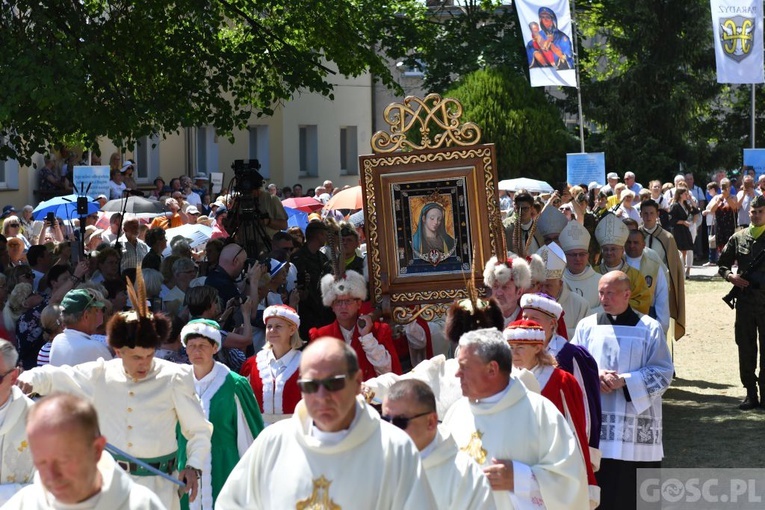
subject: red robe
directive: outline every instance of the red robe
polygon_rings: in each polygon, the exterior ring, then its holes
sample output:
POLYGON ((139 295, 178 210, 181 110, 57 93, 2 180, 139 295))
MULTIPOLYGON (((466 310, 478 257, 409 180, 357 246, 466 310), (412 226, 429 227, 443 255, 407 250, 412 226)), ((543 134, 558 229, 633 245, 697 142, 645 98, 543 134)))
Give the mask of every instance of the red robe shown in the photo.
MULTIPOLYGON (((297 384, 299 377, 299 370, 295 371, 286 382, 281 393, 277 390, 275 380, 269 377, 262 377, 258 368, 257 360, 257 356, 251 356, 245 361, 240 370, 240 374, 248 379, 252 388, 262 413, 265 413, 263 400, 264 390, 264 379, 269 379, 268 383, 272 387, 270 393, 274 394, 274 399, 280 399, 281 402, 282 414, 292 414, 296 405, 302 398, 300 390, 297 384)), ((276 403, 274 407, 279 407, 276 403)))
MULTIPOLYGON (((389 325, 383 322, 376 321, 373 325, 371 332, 375 339, 387 350, 390 355, 392 372, 400 376, 402 371, 400 363, 392 337, 392 331, 389 325)), ((354 330, 352 340, 350 345, 355 351, 359 360, 359 366, 365 381, 378 376, 374 367, 369 361, 359 339, 358 327, 354 325, 354 330)), ((337 319, 332 324, 318 328, 312 328, 309 332, 310 341, 323 337, 332 337, 343 341, 344 338, 337 319)))
POLYGON ((587 433, 587 427, 585 415, 584 400, 581 388, 574 376, 559 368, 554 368, 549 379, 542 389, 541 394, 553 403, 564 416, 571 427, 577 439, 578 446, 583 455, 588 477, 588 486, 598 486, 591 462, 587 433))

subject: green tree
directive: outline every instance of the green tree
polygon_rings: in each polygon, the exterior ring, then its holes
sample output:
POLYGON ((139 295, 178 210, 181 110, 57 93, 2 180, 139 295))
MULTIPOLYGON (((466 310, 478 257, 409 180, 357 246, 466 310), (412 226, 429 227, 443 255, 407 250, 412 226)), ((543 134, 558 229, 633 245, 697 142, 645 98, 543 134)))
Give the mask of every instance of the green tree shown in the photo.
POLYGON ((498 164, 498 172, 500 179, 523 176, 531 176, 553 183, 566 180, 566 152, 577 150, 576 142, 566 130, 558 108, 552 104, 542 89, 530 87, 528 80, 511 68, 497 68, 476 71, 468 75, 444 95, 460 100, 464 108, 463 119, 477 124, 483 131, 483 142, 496 144, 498 164))
POLYGON ((494 67, 502 67, 515 70, 520 75, 527 73, 526 57, 516 13, 513 7, 496 0, 460 0, 453 4, 430 9, 430 19, 431 29, 427 32, 428 36, 420 40, 412 56, 426 65, 425 86, 431 92, 442 93, 453 85, 455 81, 479 69, 494 67))
POLYGON ((0 158, 15 157, 28 164, 30 156, 65 138, 79 140, 86 147, 93 146, 98 136, 106 136, 123 145, 145 135, 172 132, 183 126, 214 125, 220 134, 229 136, 235 128, 245 126, 252 113, 268 115, 278 103, 306 90, 332 97, 332 74, 354 76, 369 71, 389 85, 395 85, 386 61, 406 54, 418 32, 426 8, 414 0, 375 1, 371 0, 223 0, 216 2, 189 0, 83 0, 78 2, 17 0, 0 6, 0 72, 0 134, 9 142, 0 149, 0 158))
POLYGON ((723 88, 716 83, 711 34, 711 20, 708 0, 688 0, 684 2, 614 0, 579 4, 578 17, 582 34, 591 43, 583 45, 580 60, 585 119, 599 126, 602 135, 588 143, 588 151, 605 150, 608 169, 620 171, 633 170, 643 182, 651 178, 670 179, 682 162, 685 168, 698 171, 712 170, 704 167, 721 159, 720 155, 729 153, 729 143, 716 143, 724 133, 714 134, 714 123, 719 120, 716 103, 723 88))

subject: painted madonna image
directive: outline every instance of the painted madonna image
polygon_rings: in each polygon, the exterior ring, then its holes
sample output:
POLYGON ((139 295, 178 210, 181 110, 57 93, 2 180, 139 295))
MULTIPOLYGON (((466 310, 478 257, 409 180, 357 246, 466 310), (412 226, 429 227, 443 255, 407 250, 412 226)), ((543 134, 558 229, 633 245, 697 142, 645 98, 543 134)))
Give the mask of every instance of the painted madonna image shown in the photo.
POLYGON ((446 213, 444 206, 437 202, 427 202, 420 211, 417 228, 412 237, 412 249, 415 256, 431 264, 436 265, 454 255, 456 248, 455 238, 447 232, 445 225, 446 213))

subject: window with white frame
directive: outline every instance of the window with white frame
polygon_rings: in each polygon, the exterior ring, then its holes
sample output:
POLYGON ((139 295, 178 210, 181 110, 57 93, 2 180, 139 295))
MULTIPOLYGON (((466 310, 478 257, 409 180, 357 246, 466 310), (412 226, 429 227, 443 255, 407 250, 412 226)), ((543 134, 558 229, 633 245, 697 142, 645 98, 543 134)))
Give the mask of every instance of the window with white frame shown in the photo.
POLYGON ((219 160, 217 136, 215 132, 215 128, 211 126, 206 126, 202 127, 197 127, 196 146, 196 172, 203 172, 208 174, 219 171, 219 160))
POLYGON ((153 182, 160 174, 160 140, 158 135, 140 137, 133 152, 135 158, 136 168, 134 175, 136 182, 140 184, 148 184, 153 182))
POLYGON ((270 161, 269 138, 269 126, 265 125, 254 125, 249 127, 249 159, 257 159, 261 166, 259 173, 266 179, 270 179, 270 161))
POLYGON ((318 176, 318 130, 316 125, 303 125, 299 127, 299 173, 300 177, 313 177, 318 176))
POLYGON ((340 128, 340 167, 341 175, 358 175, 358 155, 357 130, 357 126, 347 126, 340 128))

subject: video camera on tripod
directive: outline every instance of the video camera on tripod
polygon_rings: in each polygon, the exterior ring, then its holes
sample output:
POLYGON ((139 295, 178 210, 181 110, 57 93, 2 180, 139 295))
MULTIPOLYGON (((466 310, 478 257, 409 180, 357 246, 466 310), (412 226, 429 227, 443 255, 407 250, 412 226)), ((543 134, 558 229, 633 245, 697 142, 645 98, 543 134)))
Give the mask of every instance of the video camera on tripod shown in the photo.
POLYGON ((228 217, 228 223, 227 227, 232 236, 245 250, 249 259, 257 259, 271 250, 270 238, 263 227, 262 220, 269 218, 268 214, 260 210, 257 190, 262 189, 265 178, 257 171, 262 167, 256 158, 248 160, 235 160, 231 166, 234 172, 234 179, 232 183, 234 197, 228 217))

